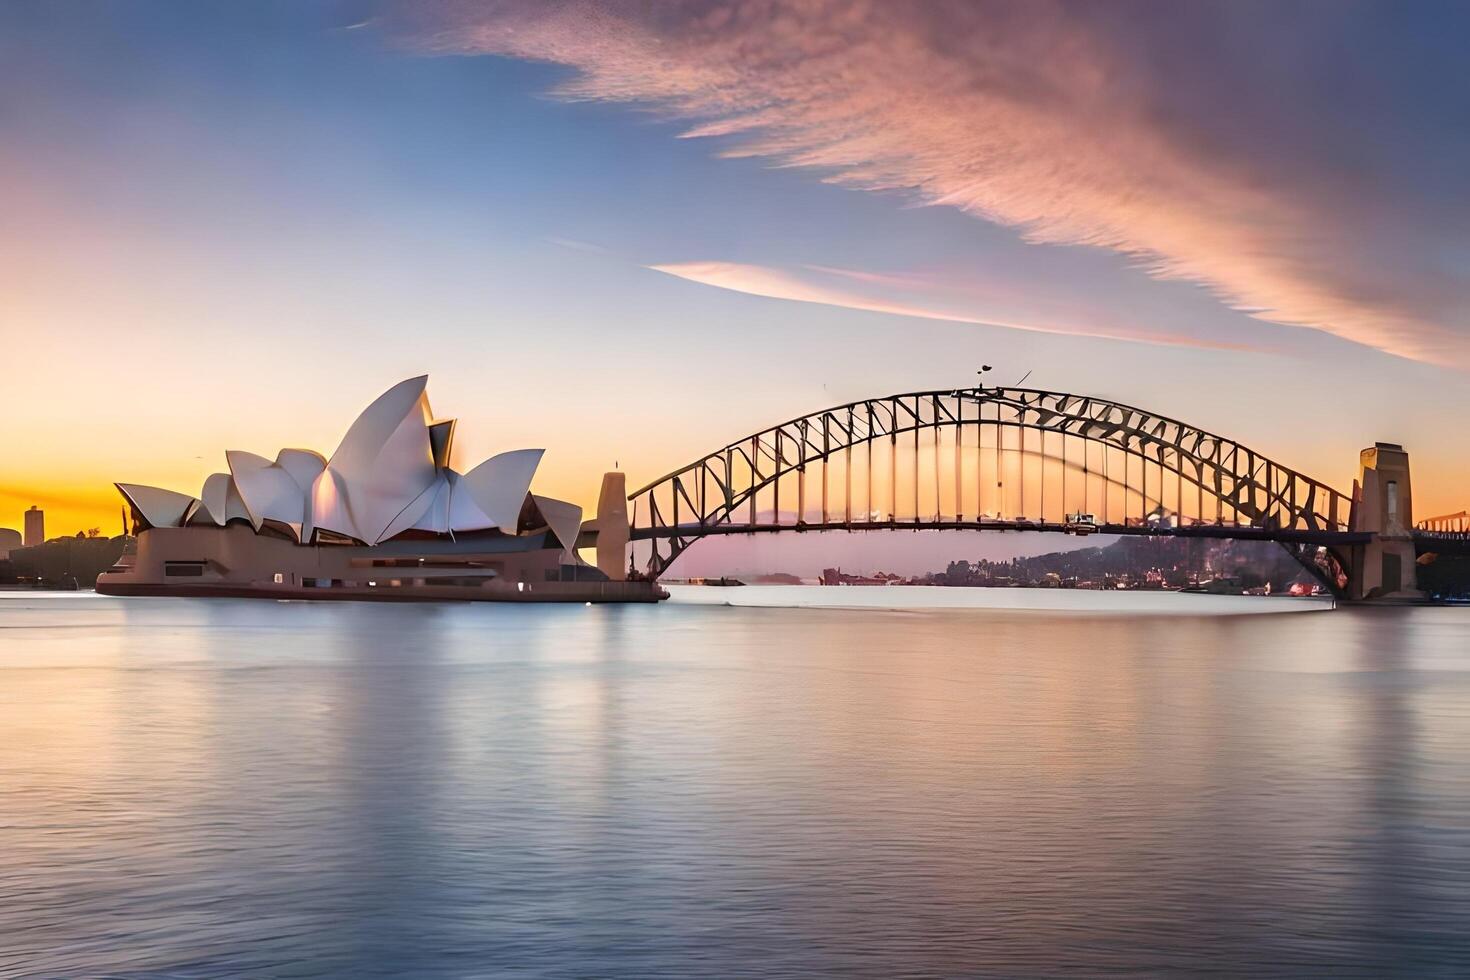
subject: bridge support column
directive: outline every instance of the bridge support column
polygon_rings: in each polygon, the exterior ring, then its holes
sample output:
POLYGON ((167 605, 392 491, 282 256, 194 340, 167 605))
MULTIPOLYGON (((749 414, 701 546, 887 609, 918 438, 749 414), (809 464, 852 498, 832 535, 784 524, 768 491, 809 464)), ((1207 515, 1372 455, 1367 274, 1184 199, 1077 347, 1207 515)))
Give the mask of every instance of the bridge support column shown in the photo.
POLYGON ((1405 599, 1418 598, 1416 552, 1413 539, 1412 500, 1408 453, 1400 445, 1381 442, 1361 451, 1357 498, 1354 503, 1352 530, 1373 533, 1373 541, 1352 547, 1347 592, 1352 600, 1405 599))
POLYGON ((630 527, 628 518, 625 474, 614 471, 605 473, 600 490, 596 520, 597 536, 596 546, 597 566, 611 581, 623 581, 627 579, 628 547, 630 540, 630 527))

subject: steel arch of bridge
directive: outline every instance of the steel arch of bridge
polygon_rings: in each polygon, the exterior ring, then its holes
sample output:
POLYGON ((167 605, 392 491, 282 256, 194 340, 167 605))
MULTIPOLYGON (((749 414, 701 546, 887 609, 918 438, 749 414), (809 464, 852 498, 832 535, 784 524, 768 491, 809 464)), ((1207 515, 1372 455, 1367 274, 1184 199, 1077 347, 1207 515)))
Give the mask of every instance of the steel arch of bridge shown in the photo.
POLYGON ((850 402, 768 428, 710 453, 630 494, 632 542, 647 542, 646 571, 659 576, 693 542, 705 536, 799 530, 947 529, 1066 530, 1070 511, 1092 512, 1102 533, 1242 538, 1280 542, 1336 593, 1344 585, 1342 548, 1369 537, 1351 532, 1352 498, 1236 442, 1163 416, 1101 398, 1031 389, 978 387, 902 394, 850 402), (862 512, 854 510, 854 484, 861 495, 862 512), (1028 471, 1035 497, 1028 497, 1028 471), (874 489, 875 463, 881 483, 874 489))

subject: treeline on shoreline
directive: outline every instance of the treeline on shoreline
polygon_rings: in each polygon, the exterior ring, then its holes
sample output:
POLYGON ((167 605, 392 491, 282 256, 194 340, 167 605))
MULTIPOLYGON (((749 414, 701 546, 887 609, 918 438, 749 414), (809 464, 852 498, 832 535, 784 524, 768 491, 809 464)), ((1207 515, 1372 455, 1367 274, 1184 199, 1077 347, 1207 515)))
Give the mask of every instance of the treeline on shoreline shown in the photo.
POLYGON ((117 562, 130 538, 123 536, 110 538, 78 536, 52 539, 41 544, 12 550, 7 559, 0 560, 0 585, 15 586, 29 585, 50 588, 94 588, 98 575, 117 562))

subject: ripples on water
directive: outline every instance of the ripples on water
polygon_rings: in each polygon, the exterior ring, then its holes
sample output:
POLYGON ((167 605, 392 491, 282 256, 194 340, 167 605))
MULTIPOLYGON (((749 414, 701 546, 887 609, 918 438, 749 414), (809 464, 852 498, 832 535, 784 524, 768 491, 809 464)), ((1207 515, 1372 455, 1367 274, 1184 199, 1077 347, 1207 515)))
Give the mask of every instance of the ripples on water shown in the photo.
MULTIPOLYGON (((6 594, 0 608, 0 974, 56 976, 677 976, 1171 974, 1465 975, 1470 964, 1470 611, 1438 609, 1221 616, 1244 606, 1207 598, 1161 597, 1179 615, 943 609, 291 604, 6 594)), ((698 598, 760 602, 761 591, 708 589, 698 598)), ((1250 610, 1302 608, 1258 599, 1250 610)))

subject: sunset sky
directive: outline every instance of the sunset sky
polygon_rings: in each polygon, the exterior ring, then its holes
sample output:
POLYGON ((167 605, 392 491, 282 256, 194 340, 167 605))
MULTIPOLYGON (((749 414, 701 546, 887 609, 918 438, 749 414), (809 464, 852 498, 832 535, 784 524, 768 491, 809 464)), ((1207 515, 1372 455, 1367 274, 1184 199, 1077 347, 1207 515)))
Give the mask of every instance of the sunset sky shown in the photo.
POLYGON ((1411 450, 1418 517, 1470 506, 1470 70, 1470 5, 1426 2, 789 2, 85 3, 0 3, 0 328, 6 420, 0 431, 0 526, 19 527, 27 505, 44 507, 50 534, 120 527, 116 480, 197 491, 228 450, 333 449, 355 414, 393 382, 427 372, 435 413, 459 418, 458 462, 528 445, 547 449, 537 490, 592 506, 601 472, 618 462, 635 486, 764 425, 854 398, 971 383, 981 362, 995 365, 994 381, 1114 397, 1218 432, 1346 490, 1361 447, 1386 439, 1411 450))

